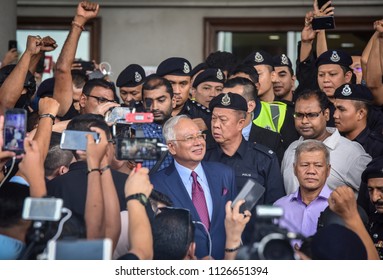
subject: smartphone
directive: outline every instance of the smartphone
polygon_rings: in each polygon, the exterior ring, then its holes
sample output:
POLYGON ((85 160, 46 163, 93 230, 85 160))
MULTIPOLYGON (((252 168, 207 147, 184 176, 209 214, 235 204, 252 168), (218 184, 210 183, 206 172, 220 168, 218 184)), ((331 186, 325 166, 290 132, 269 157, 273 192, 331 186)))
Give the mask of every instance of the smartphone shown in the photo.
POLYGON ((17 49, 17 41, 15 40, 9 40, 8 43, 8 50, 15 49, 17 49))
POLYGON ((95 66, 94 68, 94 63, 90 61, 76 60, 78 61, 74 61, 74 63, 81 64, 82 70, 85 71, 92 71, 93 73, 95 66))
MULTIPOLYGON (((320 9, 330 0, 317 0, 318 6, 319 10, 320 9)), ((331 3, 330 4, 327 8, 332 6, 331 3)))
POLYGON ((156 160, 159 158, 161 151, 158 147, 158 139, 154 138, 115 138, 116 150, 116 158, 119 160, 133 160, 137 161, 150 160, 156 160))
POLYGON ((89 80, 96 79, 101 79, 105 77, 105 75, 99 70, 96 70, 92 71, 92 72, 88 74, 88 78, 89 80))
POLYGON ((22 154, 24 151, 24 139, 27 131, 27 113, 26 109, 16 108, 6 110, 4 120, 4 133, 3 137, 4 141, 3 146, 3 150, 7 150, 15 152, 17 154, 22 154))
POLYGON ((89 134, 93 135, 93 139, 94 138, 96 143, 100 142, 99 141, 99 137, 100 137, 98 133, 91 131, 86 131, 68 130, 64 130, 62 133, 61 137, 60 146, 61 149, 70 150, 79 150, 86 151, 87 141, 86 135, 89 134))
POLYGON ((126 115, 130 113, 131 113, 131 109, 128 107, 114 107, 112 110, 107 112, 105 116, 105 121, 108 122, 114 123, 117 122, 122 123, 126 123, 126 115))
POLYGON ((326 16, 322 17, 317 17, 312 20, 312 26, 313 30, 319 30, 334 29, 335 27, 335 23, 334 16, 326 16))
POLYGON ((101 239, 89 240, 85 239, 69 240, 50 240, 47 245, 47 254, 48 260, 111 260, 112 254, 112 242, 110 238, 101 239))
POLYGON ((23 211, 22 214, 22 218, 26 220, 51 221, 58 221, 61 217, 61 213, 63 204, 63 200, 60 198, 37 198, 27 197, 24 201, 23 211))
POLYGON ((245 203, 241 205, 239 212, 242 213, 246 210, 247 210, 251 211, 255 205, 259 200, 265 192, 265 188, 260 184, 254 180, 252 179, 248 179, 243 187, 237 196, 234 200, 232 204, 232 207, 234 207, 236 203, 240 200, 244 199, 245 203))

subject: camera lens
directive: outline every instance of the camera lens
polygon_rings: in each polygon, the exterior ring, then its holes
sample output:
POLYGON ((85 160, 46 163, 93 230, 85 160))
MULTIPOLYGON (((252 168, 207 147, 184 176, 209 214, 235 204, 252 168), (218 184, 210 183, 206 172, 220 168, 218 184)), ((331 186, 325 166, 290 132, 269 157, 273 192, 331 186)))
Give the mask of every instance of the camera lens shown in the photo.
POLYGON ((289 241, 283 234, 279 233, 271 233, 263 238, 259 244, 258 249, 258 254, 260 259, 267 260, 294 260, 295 256, 294 251, 289 241))

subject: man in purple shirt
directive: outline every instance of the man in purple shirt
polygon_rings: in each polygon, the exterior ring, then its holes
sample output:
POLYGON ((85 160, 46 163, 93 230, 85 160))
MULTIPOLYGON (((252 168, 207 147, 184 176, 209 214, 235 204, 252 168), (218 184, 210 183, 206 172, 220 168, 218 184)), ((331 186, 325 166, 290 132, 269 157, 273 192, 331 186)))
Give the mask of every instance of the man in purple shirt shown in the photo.
POLYGON ((299 187, 297 191, 281 198, 274 203, 274 205, 282 207, 284 211, 284 215, 279 221, 279 226, 287 229, 292 232, 299 233, 307 237, 315 234, 320 213, 328 206, 328 199, 331 193, 331 189, 327 186, 326 181, 331 169, 329 152, 326 147, 322 142, 315 140, 305 140, 296 148, 294 163, 294 173, 297 178, 299 183, 299 187))

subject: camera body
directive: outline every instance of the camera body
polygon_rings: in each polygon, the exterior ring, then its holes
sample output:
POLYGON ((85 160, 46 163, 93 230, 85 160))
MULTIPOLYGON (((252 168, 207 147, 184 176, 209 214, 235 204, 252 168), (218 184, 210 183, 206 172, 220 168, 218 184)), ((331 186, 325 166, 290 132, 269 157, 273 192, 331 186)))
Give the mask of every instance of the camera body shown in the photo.
POLYGON ((296 238, 287 230, 278 226, 278 225, 274 223, 275 219, 280 219, 283 215, 283 209, 277 206, 259 205, 256 208, 256 217, 254 241, 251 245, 242 247, 238 252, 237 259, 242 260, 295 260, 296 258, 293 247, 291 245, 291 241, 296 238))

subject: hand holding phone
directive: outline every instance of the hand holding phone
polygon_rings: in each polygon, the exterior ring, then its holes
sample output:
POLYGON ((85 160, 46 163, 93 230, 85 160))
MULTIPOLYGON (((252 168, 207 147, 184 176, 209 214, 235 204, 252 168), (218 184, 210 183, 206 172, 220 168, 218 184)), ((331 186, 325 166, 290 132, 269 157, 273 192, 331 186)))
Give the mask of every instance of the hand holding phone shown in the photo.
POLYGON ((3 150, 7 150, 15 152, 17 154, 22 154, 24 151, 24 139, 26 134, 27 126, 27 113, 25 109, 13 108, 14 109, 9 109, 5 112, 4 131, 3 137, 4 141, 3 146, 3 150))

